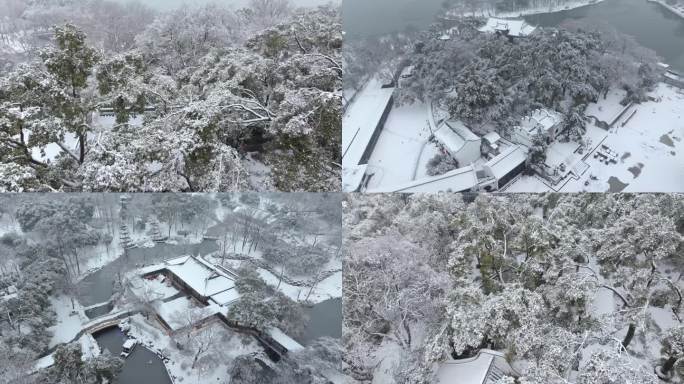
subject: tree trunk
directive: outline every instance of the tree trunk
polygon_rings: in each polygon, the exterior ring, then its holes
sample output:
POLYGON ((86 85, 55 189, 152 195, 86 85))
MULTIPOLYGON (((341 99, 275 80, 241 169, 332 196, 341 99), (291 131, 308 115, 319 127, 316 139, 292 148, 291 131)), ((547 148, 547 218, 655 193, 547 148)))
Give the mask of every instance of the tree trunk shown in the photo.
POLYGON ((86 148, 85 142, 86 138, 84 134, 80 134, 79 137, 79 164, 83 164, 84 163, 86 148))
POLYGON ((667 375, 672 371, 678 359, 676 357, 672 356, 673 357, 669 357, 663 365, 661 369, 661 372, 667 375))
POLYGON ((636 327, 634 323, 631 323, 629 326, 628 331, 623 341, 622 340, 622 345, 626 350, 634 335, 636 327))
POLYGON ((80 263, 78 257, 78 253, 75 251, 73 254, 73 256, 75 260, 77 268, 77 273, 79 274, 81 273, 80 268, 80 263))
POLYGON ((203 351, 202 348, 199 348, 196 354, 195 354, 191 368, 192 369, 194 369, 196 363, 200 355, 203 351))
POLYGON ((412 338, 411 333, 408 322, 407 321, 403 321, 403 326, 406 332, 407 336, 406 342, 409 347, 411 346, 412 338))
POLYGON ((276 288, 276 290, 278 290, 281 284, 284 272, 284 267, 281 267, 281 272, 279 276, 279 279, 278 284, 276 288))

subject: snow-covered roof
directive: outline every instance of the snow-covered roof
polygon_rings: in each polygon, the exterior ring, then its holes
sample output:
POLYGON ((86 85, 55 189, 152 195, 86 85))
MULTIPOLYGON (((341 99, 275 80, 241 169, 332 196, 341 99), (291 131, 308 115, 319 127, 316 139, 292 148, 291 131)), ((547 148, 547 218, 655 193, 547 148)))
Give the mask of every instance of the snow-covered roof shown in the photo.
POLYGON ((493 144, 497 142, 501 139, 500 135, 496 132, 492 131, 483 136, 483 140, 484 138, 489 144, 493 144))
POLYGON ((546 109, 535 109, 532 113, 521 120, 521 127, 532 135, 540 128, 543 132, 547 132, 552 127, 558 124, 562 121, 563 117, 560 113, 546 109))
POLYGON ((185 283, 201 296, 208 297, 235 287, 233 278, 228 275, 200 257, 182 257, 183 261, 176 264, 177 259, 169 261, 165 267, 168 270, 185 283))
POLYGON ((449 120, 445 122, 449 127, 465 141, 477 141, 481 139, 476 135, 466 126, 461 121, 455 120, 449 120))
POLYGON ((457 151, 464 146, 467 141, 478 141, 481 139, 469 130, 462 122, 454 120, 449 120, 442 124, 434 133, 435 138, 451 151, 457 151))
POLYGON ((224 306, 232 303, 237 300, 240 296, 236 288, 234 288, 221 292, 211 296, 210 299, 219 305, 224 306))
POLYGON ((485 354, 479 354, 476 358, 459 360, 449 360, 440 364, 437 373, 437 384, 454 384, 458 383, 481 384, 485 382, 490 367, 494 359, 493 355, 485 354))
POLYGON ((668 78, 674 80, 679 81, 683 80, 681 79, 683 78, 674 73, 670 71, 666 71, 664 74, 664 76, 668 78))
POLYGON ((492 33, 497 32, 506 32, 510 36, 519 37, 528 36, 536 30, 536 27, 528 25, 524 20, 516 19, 506 19, 490 17, 485 25, 479 29, 479 31, 492 33))
POLYGON ((491 170, 492 176, 499 180, 509 173, 518 166, 526 161, 527 157, 527 154, 523 147, 518 145, 512 145, 484 165, 491 170))
POLYGON ((370 193, 379 192, 393 192, 416 193, 426 192, 449 191, 458 192, 470 190, 478 184, 477 174, 475 168, 471 165, 445 173, 442 175, 415 180, 411 182, 395 186, 384 187, 371 191, 366 191, 370 193))
POLYGON ((288 336, 280 329, 275 327, 272 327, 267 330, 267 334, 274 340, 290 352, 304 349, 304 347, 296 341, 288 336))
POLYGON ((373 79, 361 91, 357 93, 356 98, 348 108, 343 118, 342 142, 343 158, 343 168, 353 167, 359 165, 364 154, 382 117, 385 110, 393 95, 394 88, 382 88, 381 81, 373 79))

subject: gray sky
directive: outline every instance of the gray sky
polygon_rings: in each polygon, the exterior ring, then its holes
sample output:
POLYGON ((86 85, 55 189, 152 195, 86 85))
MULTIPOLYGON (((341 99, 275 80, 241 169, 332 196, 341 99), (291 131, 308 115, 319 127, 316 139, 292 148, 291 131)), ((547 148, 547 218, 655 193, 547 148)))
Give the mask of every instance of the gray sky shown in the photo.
MULTIPOLYGON (((166 10, 175 8, 185 3, 186 4, 200 5, 210 3, 222 3, 229 4, 237 9, 248 4, 250 0, 139 0, 143 3, 149 6, 157 9, 166 10)), ((291 0, 291 2, 297 6, 315 6, 329 3, 331 0, 291 0)), ((124 4, 130 0, 115 0, 124 4)), ((340 0, 336 0, 332 2, 337 2, 340 0)))

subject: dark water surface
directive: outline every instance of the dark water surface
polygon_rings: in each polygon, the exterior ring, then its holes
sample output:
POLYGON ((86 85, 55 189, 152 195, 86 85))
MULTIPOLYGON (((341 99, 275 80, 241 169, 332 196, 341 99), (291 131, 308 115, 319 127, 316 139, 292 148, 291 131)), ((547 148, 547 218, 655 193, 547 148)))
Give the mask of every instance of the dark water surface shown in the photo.
POLYGON ((605 0, 604 2, 594 5, 570 10, 547 14, 531 15, 524 18, 531 24, 555 27, 568 20, 581 20, 593 25, 597 25, 602 23, 610 25, 622 33, 633 36, 637 42, 643 46, 653 50, 667 63, 680 72, 684 72, 684 19, 676 15, 662 6, 645 0, 605 0))
POLYGON ((345 32, 345 38, 353 39, 383 35, 395 32, 401 32, 412 29, 417 30, 423 30, 432 23, 442 7, 443 0, 344 0, 342 5, 343 21, 343 28, 345 32))
POLYGON ((299 341, 304 345, 308 345, 317 338, 325 336, 335 338, 341 338, 342 328, 342 298, 337 298, 324 301, 317 304, 312 307, 305 309, 310 318, 304 333, 299 341))
MULTIPOLYGON (((155 354, 142 346, 138 345, 129 356, 125 359, 124 366, 114 384, 170 384, 172 383, 160 358, 155 354)), ((122 347, 126 337, 118 327, 112 327, 94 334, 95 338, 103 352, 106 348, 112 355, 117 356, 121 353, 122 347)))

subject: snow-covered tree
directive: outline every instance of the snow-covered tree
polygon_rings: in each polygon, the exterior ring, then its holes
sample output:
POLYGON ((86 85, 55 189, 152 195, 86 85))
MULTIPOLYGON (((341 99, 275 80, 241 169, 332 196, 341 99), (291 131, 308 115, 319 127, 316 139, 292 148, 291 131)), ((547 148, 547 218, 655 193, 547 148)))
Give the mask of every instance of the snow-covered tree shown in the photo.
POLYGON ((670 328, 663 337, 662 341, 663 347, 663 351, 667 358, 661 367, 659 367, 659 372, 662 376, 667 378, 675 368, 684 358, 684 326, 680 325, 679 326, 670 328))
POLYGON ((601 351, 592 354, 585 367, 582 368, 577 379, 577 384, 614 384, 623 383, 646 384, 654 384, 658 383, 658 378, 651 372, 643 367, 634 364, 634 363, 628 355, 605 351, 601 351))

